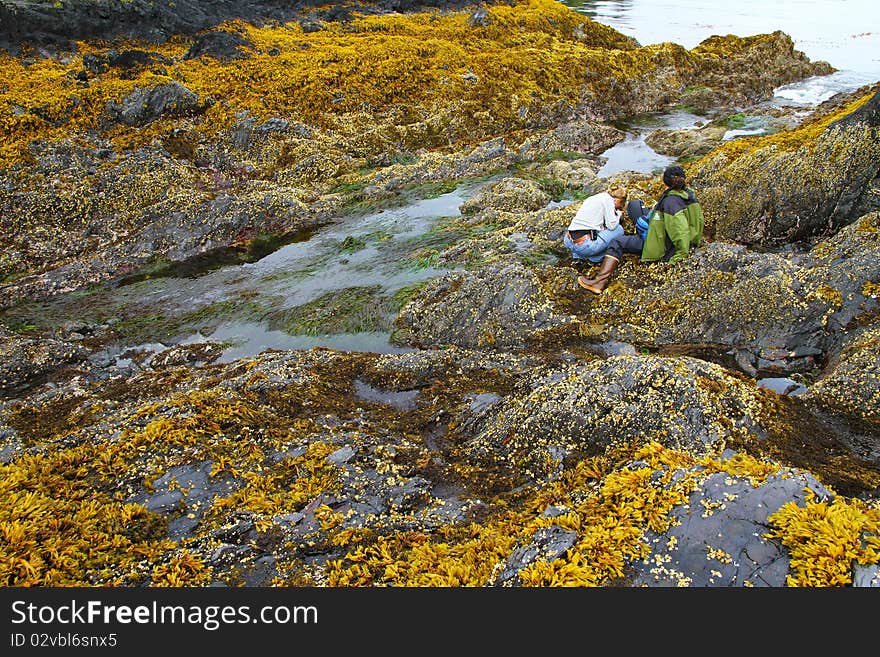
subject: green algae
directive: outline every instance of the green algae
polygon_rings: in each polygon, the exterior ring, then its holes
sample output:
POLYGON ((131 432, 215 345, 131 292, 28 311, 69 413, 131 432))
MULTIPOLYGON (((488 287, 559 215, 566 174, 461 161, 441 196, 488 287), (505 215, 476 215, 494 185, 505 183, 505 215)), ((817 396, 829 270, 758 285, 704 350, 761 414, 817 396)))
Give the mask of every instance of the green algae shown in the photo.
POLYGON ((270 313, 265 317, 271 328, 282 330, 292 335, 313 335, 370 332, 390 332, 394 316, 395 307, 386 296, 382 295, 380 287, 353 287, 325 294, 314 300, 294 308, 270 313))

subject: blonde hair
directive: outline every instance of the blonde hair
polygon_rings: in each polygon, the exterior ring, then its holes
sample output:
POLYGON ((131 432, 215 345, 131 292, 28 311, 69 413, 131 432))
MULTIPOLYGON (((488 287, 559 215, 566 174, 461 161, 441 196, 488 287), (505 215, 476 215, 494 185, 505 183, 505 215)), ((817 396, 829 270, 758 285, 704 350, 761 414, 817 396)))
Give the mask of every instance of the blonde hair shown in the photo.
POLYGON ((610 196, 624 200, 626 200, 627 196, 627 191, 626 187, 619 183, 612 183, 608 188, 607 192, 610 196))

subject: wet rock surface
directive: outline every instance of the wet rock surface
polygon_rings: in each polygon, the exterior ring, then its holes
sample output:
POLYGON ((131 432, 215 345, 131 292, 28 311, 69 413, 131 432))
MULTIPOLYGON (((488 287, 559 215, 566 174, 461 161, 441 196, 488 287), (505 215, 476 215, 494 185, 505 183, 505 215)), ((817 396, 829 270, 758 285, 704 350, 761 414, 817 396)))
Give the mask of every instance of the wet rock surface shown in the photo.
POLYGON ((5 395, 14 396, 24 393, 29 389, 57 377, 66 369, 70 370, 86 361, 89 352, 79 345, 61 340, 47 339, 29 339, 3 329, 0 333, 0 388, 5 395))
POLYGON ((832 104, 825 119, 819 119, 785 135, 781 140, 769 135, 742 157, 736 156, 733 145, 708 156, 694 175, 694 183, 702 186, 704 199, 715 209, 710 210, 708 220, 713 223, 715 236, 751 245, 775 246, 800 241, 812 241, 827 236, 858 219, 874 194, 870 190, 878 174, 878 111, 880 95, 874 93, 842 116, 836 115, 832 104), (780 189, 776 182, 780 180, 791 181, 780 189), (741 175, 747 171, 751 172, 748 182, 741 175))
MULTIPOLYGON (((645 100, 634 111, 655 111, 688 100, 714 108, 760 103, 777 85, 828 70, 795 52, 785 34, 711 39, 690 52, 671 43, 647 49, 550 3, 527 8, 553 15, 545 26, 592 63, 571 105, 549 93, 544 103, 511 102, 506 78, 504 107, 473 92, 494 80, 492 69, 455 72, 434 59, 452 104, 432 106, 395 102, 373 115, 335 88, 330 107, 348 109, 307 119, 303 111, 224 111, 227 102, 174 72, 185 66, 241 66, 294 55, 284 42, 263 53, 257 40, 211 31, 165 52, 165 36, 202 30, 237 3, 168 6, 121 3, 86 23, 83 4, 5 3, 3 19, 14 9, 18 34, 61 48, 62 37, 116 34, 154 38, 152 47, 121 47, 83 57, 69 80, 81 91, 111 79, 125 91, 93 106, 100 120, 78 133, 79 107, 16 106, 14 116, 44 126, 22 160, 5 144, 0 200, 5 229, 0 346, 0 487, 9 528, 0 575, 9 585, 225 586, 877 586, 880 471, 878 416, 878 213, 870 207, 876 175, 876 89, 837 100, 797 127, 765 137, 717 145, 715 133, 697 143, 688 167, 710 220, 707 243, 676 267, 624 259, 604 295, 588 297, 574 280, 585 266, 572 263, 560 239, 581 198, 605 188, 598 155, 624 137, 608 120, 619 117, 618 95, 645 100), (138 306, 136 282, 205 274, 192 260, 214 253, 218 264, 256 263, 299 231, 305 246, 315 226, 350 222, 407 198, 429 199, 465 182, 475 183, 459 214, 428 223, 400 257, 447 269, 381 300, 394 313, 393 354, 327 348, 271 349, 226 363, 221 342, 159 344, 158 335, 179 320, 159 288, 152 305, 138 306), (106 297, 106 285, 135 290, 87 319, 106 297), (685 91, 676 72, 698 73, 707 87, 685 91), (612 60, 632 63, 625 75, 602 69, 612 60), (62 300, 64 322, 39 308, 62 300), (133 18, 145 16, 151 33, 132 32, 133 18), (148 341, 115 351, 132 334, 148 341), (135 132, 147 142, 125 145, 135 132)), ((261 322, 276 317, 258 305, 260 290, 241 288, 238 298, 181 309, 206 334, 235 309, 261 322)), ((311 304, 283 310, 312 329, 349 325, 335 314, 367 315, 377 301, 311 304)), ((306 9, 296 35, 303 43, 351 16, 345 7, 306 9)), ((336 245, 347 263, 392 236, 378 229, 336 245)), ((496 26, 492 5, 467 8, 471 40, 496 26)), ((623 172, 632 197, 654 198, 657 180, 623 172)), ((282 7, 258 2, 248 10, 279 19, 282 7)))
POLYGON ((453 274, 430 283, 417 299, 402 309, 397 321, 397 341, 414 346, 428 346, 448 344, 471 348, 496 345, 500 347, 523 346, 530 340, 540 340, 540 335, 563 329, 573 324, 574 319, 555 312, 549 296, 533 273, 519 264, 497 264, 478 271, 461 275, 453 274))
MULTIPOLYGON (((338 20, 350 17, 351 10, 364 11, 368 8, 356 3, 334 3, 328 7, 308 0, 297 2, 248 2, 240 0, 213 0, 209 2, 180 1, 112 0, 98 4, 90 0, 72 0, 62 3, 39 0, 5 1, 0 9, 3 31, 0 35, 0 47, 15 50, 23 44, 50 46, 67 46, 71 40, 129 38, 163 41, 177 34, 190 34, 210 28, 234 18, 257 22, 273 21, 304 20, 303 15, 313 10, 313 20, 338 20)), ((461 8, 469 3, 444 0, 440 2, 409 3, 407 8, 412 10, 432 7, 461 8)), ((399 3, 390 2, 386 8, 382 3, 369 5, 373 11, 395 10, 399 3)))
POLYGON ((673 510, 674 525, 662 535, 650 532, 644 537, 651 547, 650 555, 641 562, 635 562, 633 579, 636 585, 671 587, 683 586, 694 587, 733 586, 785 587, 790 565, 787 553, 767 537, 768 518, 784 504, 793 502, 803 505, 814 496, 823 501, 831 501, 832 495, 808 473, 780 472, 756 486, 749 480, 724 474, 712 474, 703 481, 686 504, 673 510))

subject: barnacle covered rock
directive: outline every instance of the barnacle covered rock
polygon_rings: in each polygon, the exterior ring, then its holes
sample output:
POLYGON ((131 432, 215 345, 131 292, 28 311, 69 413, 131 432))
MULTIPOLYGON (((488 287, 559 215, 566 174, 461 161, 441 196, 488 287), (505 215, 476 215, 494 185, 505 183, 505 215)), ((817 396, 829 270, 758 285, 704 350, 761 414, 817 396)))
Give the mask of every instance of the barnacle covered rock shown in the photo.
POLYGON ((674 156, 678 158, 698 156, 704 155, 718 146, 726 132, 727 128, 711 124, 697 129, 663 130, 655 130, 645 137, 645 143, 658 153, 674 156))
POLYGON ((843 107, 834 106, 795 129, 762 137, 744 138, 728 143, 713 151, 692 166, 692 185, 699 190, 709 233, 718 238, 734 240, 742 243, 775 246, 799 240, 807 241, 826 236, 858 219, 872 183, 880 168, 880 93, 876 87, 864 91, 843 107))
POLYGON ((462 214, 471 214, 482 209, 490 208, 510 212, 525 212, 534 211, 545 207, 549 200, 549 196, 534 181, 511 177, 506 177, 499 181, 488 184, 476 190, 474 194, 459 207, 462 214))
POLYGON ((848 328, 862 321, 870 322, 877 310, 876 282, 880 276, 880 262, 877 257, 878 235, 878 213, 870 213, 802 254, 755 253, 742 246, 720 241, 708 243, 676 266, 657 264, 645 265, 627 257, 604 294, 590 301, 586 315, 600 338, 658 346, 703 343, 721 349, 733 348, 751 354, 749 361, 758 368, 761 355, 774 350, 786 352, 786 359, 812 358, 833 350, 845 339, 848 328))
POLYGON ((57 376, 63 376, 64 370, 70 371, 85 363, 89 353, 84 347, 68 341, 38 337, 25 337, 0 327, 0 394, 5 396, 19 394, 30 388, 43 383, 57 376))
POLYGON ((653 345, 699 343, 744 346, 752 344, 784 344, 792 326, 806 309, 806 303, 793 281, 799 269, 784 257, 772 254, 758 254, 747 251, 744 247, 721 242, 711 242, 674 267, 662 264, 646 265, 627 258, 605 293, 592 301, 589 307, 590 322, 603 327, 603 338, 653 345))
POLYGON ((834 356, 822 374, 806 393, 805 399, 813 401, 843 417, 849 418, 855 429, 862 437, 862 444, 855 448, 875 459, 880 458, 880 326, 875 322, 872 326, 853 332, 834 356))
POLYGON ((732 376, 719 366, 689 357, 664 358, 638 355, 619 355, 584 365, 576 365, 533 382, 527 394, 489 409, 476 436, 465 444, 470 459, 504 468, 526 479, 541 479, 557 473, 569 454, 596 454, 616 445, 653 438, 668 447, 706 453, 714 449, 729 437, 751 431, 761 433, 768 420, 762 407, 762 392, 753 384, 732 376))
POLYGON ((626 138, 624 132, 610 125, 579 119, 565 121, 546 130, 531 134, 525 139, 517 154, 524 160, 533 160, 545 155, 562 152, 567 153, 600 154, 626 138))
POLYGON ((533 340, 540 340, 541 335, 576 326, 574 318, 556 311, 549 295, 533 272, 516 261, 510 264, 496 263, 476 271, 449 274, 433 280, 402 308, 395 322, 397 328, 395 339, 398 343, 424 347, 452 344, 463 347, 501 347, 524 346, 533 340))

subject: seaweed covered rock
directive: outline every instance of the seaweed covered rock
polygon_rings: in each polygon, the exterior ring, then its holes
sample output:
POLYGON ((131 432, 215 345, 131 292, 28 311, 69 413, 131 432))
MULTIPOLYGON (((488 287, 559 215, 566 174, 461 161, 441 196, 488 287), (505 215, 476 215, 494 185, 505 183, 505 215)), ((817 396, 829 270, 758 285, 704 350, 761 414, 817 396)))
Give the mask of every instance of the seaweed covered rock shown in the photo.
POLYGON ((838 108, 834 102, 798 128, 768 136, 742 139, 723 145, 693 165, 692 185, 699 190, 707 222, 707 232, 718 239, 728 239, 751 245, 778 246, 797 241, 811 241, 831 234, 854 221, 861 215, 880 165, 880 93, 875 86, 859 94, 856 99, 838 108))
MULTIPOLYGON (((68 47, 71 42, 82 39, 108 39, 133 38, 162 42, 175 35, 196 33, 235 19, 242 19, 259 23, 271 21, 284 22, 300 18, 317 4, 306 0, 283 2, 240 0, 214 0, 208 3, 191 0, 103 0, 99 3, 92 0, 68 0, 62 3, 51 0, 31 0, 27 2, 8 2, 0 6, 0 24, 4 28, 0 34, 0 46, 16 52, 23 44, 68 47)), ((358 6, 343 2, 335 2, 314 13, 321 20, 344 20, 351 17, 351 7, 358 6)), ((408 2, 406 6, 412 10, 429 7, 464 7, 470 3, 459 0, 445 0, 441 2, 429 0, 425 2, 408 2)), ((399 10, 400 3, 381 1, 376 4, 390 10, 399 10)))
POLYGON ((181 262, 214 249, 233 247, 243 235, 291 232, 317 219, 300 200, 301 189, 251 180, 245 171, 198 170, 161 148, 144 148, 118 159, 102 148, 85 148, 67 143, 42 143, 33 145, 36 175, 51 177, 52 182, 44 186, 0 190, 1 223, 10 229, 0 263, 2 274, 10 279, 0 290, 0 306, 7 307, 27 298, 41 298, 127 273, 158 260, 181 262))
MULTIPOLYGON (((624 136, 604 121, 628 112, 661 110, 691 98, 718 105, 754 103, 784 83, 829 70, 806 60, 785 34, 711 38, 692 51, 671 43, 644 46, 552 0, 470 5, 443 2, 443 11, 409 12, 431 3, 380 3, 357 15, 349 7, 251 2, 249 9, 304 10, 285 26, 231 22, 218 31, 164 40, 173 24, 187 34, 240 2, 190 4, 105 2, 93 25, 79 23, 86 2, 0 4, 0 22, 28 17, 28 35, 60 46, 59 26, 78 34, 148 36, 155 44, 89 42, 63 55, 42 48, 0 58, 7 112, 0 121, 1 306, 72 289, 93 281, 164 274, 194 255, 281 243, 285 231, 358 218, 386 201, 429 197, 474 178, 491 181, 454 217, 446 217, 419 238, 431 242, 430 262, 461 268, 424 284, 428 271, 380 311, 398 312, 395 354, 294 348, 224 363, 227 344, 178 345, 145 358, 150 344, 109 352, 109 339, 156 338, 176 322, 104 305, 100 289, 58 301, 102 315, 72 323, 54 338, 40 338, 26 325, 29 304, 5 313, 21 333, 0 336, 5 355, 0 420, 0 523, 8 529, 0 580, 16 586, 377 586, 846 585, 877 580, 878 510, 848 494, 877 498, 877 216, 859 190, 860 143, 873 101, 852 98, 827 108, 800 132, 725 145, 696 168, 707 176, 759 146, 796 153, 833 128, 840 134, 819 148, 850 160, 835 212, 858 218, 808 252, 752 253, 744 245, 710 242, 677 267, 623 262, 606 295, 586 299, 566 266, 560 237, 576 206, 547 202, 602 189, 597 155, 624 136), (643 352, 706 345, 736 355, 742 370, 815 371, 832 357, 810 393, 787 398, 709 360, 643 352), (841 495, 819 480, 847 486, 841 495)), ((272 327, 303 331, 297 308, 267 314, 256 303, 244 314, 272 327)), ((709 188, 722 208, 722 183, 749 192, 747 168, 709 188)), ((360 286, 327 294, 339 302, 379 299, 360 286)), ((336 334, 349 324, 338 316, 308 326, 336 334)), ((209 311, 212 322, 237 302, 209 311)))
POLYGON ((875 288, 880 272, 878 256, 878 213, 868 214, 805 253, 776 254, 751 252, 746 247, 718 241, 705 245, 676 266, 625 261, 604 295, 591 300, 586 319, 596 337, 653 346, 692 344, 715 345, 718 350, 737 350, 748 374, 798 371, 802 366, 811 369, 822 362, 822 354, 834 351, 847 336, 848 328, 875 316, 878 305, 875 288))
POLYGON ((833 356, 823 373, 805 394, 805 399, 816 403, 840 417, 847 418, 852 426, 862 437, 861 444, 855 448, 872 459, 880 459, 880 347, 880 326, 875 322, 873 326, 854 332, 833 356))
MULTIPOLYGON (((651 549, 645 558, 631 562, 633 570, 632 581, 634 586, 685 587, 782 587, 787 585, 791 569, 791 560, 788 550, 767 531, 771 517, 785 505, 793 505, 803 509, 810 503, 833 501, 834 495, 808 472, 781 468, 776 472, 759 477, 719 472, 697 479, 686 503, 675 507, 669 513, 671 521, 667 530, 661 533, 649 530, 643 538, 651 549)), ((737 459, 736 454, 727 454, 727 458, 737 459)))
POLYGON ((650 557, 676 559, 673 536, 682 547, 681 580, 717 585, 842 585, 870 578, 879 557, 861 537, 877 532, 878 512, 844 498, 806 500, 803 483, 822 494, 813 479, 743 454, 719 459, 712 456, 717 439, 760 430, 762 392, 755 386, 721 373, 719 368, 691 359, 621 356, 587 366, 545 370, 534 357, 456 349, 381 355, 319 349, 265 353, 257 358, 195 368, 170 365, 122 379, 70 382, 13 407, 0 405, 0 492, 5 500, 0 519, 18 532, 7 544, 0 571, 9 585, 230 586, 632 586, 635 563, 650 557), (559 474, 514 490, 496 475, 499 467, 541 456, 551 441, 589 442, 588 429, 620 445, 580 460, 572 453, 559 474), (741 578, 727 579, 724 550, 745 538, 743 520, 764 518, 754 501, 767 496, 767 534, 748 540, 749 560, 775 565, 774 578, 745 582, 747 560, 739 555, 741 578), (585 418, 596 409, 580 400, 582 393, 625 411, 594 418, 575 431, 551 433, 570 412, 585 418), (538 415, 551 431, 530 444, 510 430, 542 400, 548 401, 538 415), (731 538, 696 559, 710 528, 731 538), (497 460, 485 459, 486 438, 502 427, 512 439, 493 442, 497 460), (841 554, 822 553, 828 526, 834 526, 841 554), (674 525, 690 509, 715 518, 674 525), (649 432, 659 441, 680 442, 688 451, 675 451, 644 437, 649 432), (866 572, 850 574, 857 559, 866 572), (495 487, 499 496, 474 493, 495 487), (781 580, 786 563, 792 580, 781 580), (523 504, 509 504, 513 492, 523 504))
POLYGON ((502 409, 490 408, 482 421, 478 434, 464 446, 469 459, 512 472, 514 477, 536 480, 557 474, 570 454, 595 454, 630 441, 654 439, 669 447, 700 453, 709 452, 726 438, 742 432, 763 432, 761 425, 768 420, 762 416, 761 399, 764 393, 753 384, 732 376, 719 366, 689 357, 666 358, 636 355, 619 355, 585 365, 577 365, 534 382, 530 390, 517 399, 507 399, 502 409))
POLYGON ((402 308, 395 322, 394 342, 411 346, 428 347, 449 344, 470 348, 489 347, 522 347, 546 334, 577 326, 573 317, 558 313, 534 272, 517 262, 509 263, 494 263, 474 272, 457 272, 432 280, 411 300, 402 308))
POLYGON ((25 337, 0 327, 0 395, 9 396, 21 393, 54 377, 64 378, 64 372, 84 363, 89 355, 88 350, 79 345, 66 341, 49 338, 25 337))
POLYGON ((788 35, 778 30, 771 33, 742 38, 730 35, 708 37, 691 51, 705 63, 693 80, 703 87, 722 91, 725 103, 732 106, 745 106, 772 96, 773 88, 815 75, 827 75, 834 72, 834 68, 825 61, 812 62, 802 52, 795 50, 793 39, 788 35))

